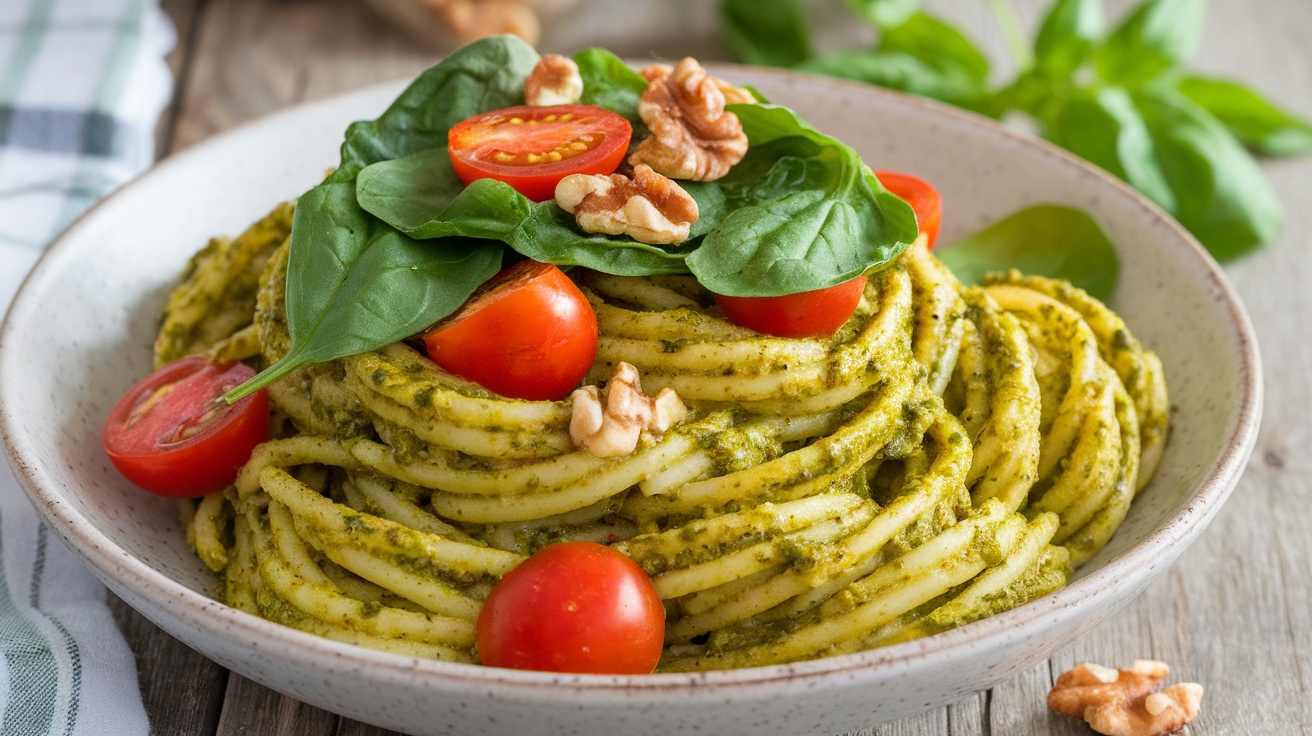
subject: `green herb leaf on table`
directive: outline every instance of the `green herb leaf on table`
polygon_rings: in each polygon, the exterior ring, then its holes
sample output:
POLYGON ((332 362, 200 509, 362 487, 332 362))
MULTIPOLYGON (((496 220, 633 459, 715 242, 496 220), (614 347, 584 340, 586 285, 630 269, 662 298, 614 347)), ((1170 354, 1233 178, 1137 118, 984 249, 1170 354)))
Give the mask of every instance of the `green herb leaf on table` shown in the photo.
POLYGON ((748 64, 788 67, 798 63, 812 56, 804 8, 797 0, 721 0, 720 11, 724 26, 725 40, 738 57, 748 64))
POLYGON ((1174 216, 1187 228, 1219 259, 1233 258, 1257 247, 1278 234, 1284 215, 1276 193, 1257 163, 1222 124, 1184 96, 1168 89, 1154 88, 1134 95, 1135 106, 1144 120, 1153 139, 1154 157, 1175 196, 1174 216))
POLYGON ((1040 26, 1034 45, 1034 68, 1043 74, 1058 79, 1067 78, 1078 70, 1090 59, 1104 32, 1104 13, 1101 0, 1058 0, 1049 10, 1040 26))
POLYGON ((1132 11, 1099 48, 1096 57, 1097 68, 1102 79, 1110 83, 1134 86, 1154 80, 1166 72, 1182 65, 1192 56, 1200 43, 1206 12, 1206 0, 1147 0, 1132 11))
MULTIPOLYGON (((852 11, 882 33, 873 49, 849 49, 803 60, 792 68, 870 83, 940 100, 997 118, 1016 110, 1036 119, 1048 139, 1125 179, 1189 228, 1218 260, 1235 257, 1276 236, 1282 217, 1280 205, 1260 168, 1242 146, 1270 156, 1312 152, 1312 124, 1278 107, 1238 83, 1186 75, 1181 68, 1200 43, 1206 10, 1206 0, 1141 0, 1109 34, 1104 33, 1103 0, 1054 0, 1041 22, 1031 55, 1006 0, 992 2, 1020 70, 1013 80, 995 89, 986 82, 987 62, 965 35, 946 22, 917 10, 915 0, 847 0, 852 11)), ((765 36, 753 42, 766 45, 774 39, 765 36)))
POLYGON ((906 21, 910 16, 918 10, 918 0, 847 0, 847 4, 855 14, 865 19, 873 26, 879 28, 887 28, 899 25, 906 21))
POLYGON ((1262 154, 1270 156, 1287 156, 1312 152, 1312 125, 1281 109, 1246 87, 1233 81, 1195 76, 1184 76, 1177 84, 1177 90, 1210 113, 1244 144, 1262 154))
POLYGON ((935 250, 938 256, 964 284, 981 284, 989 274, 1015 268, 1027 274, 1067 280, 1104 302, 1110 298, 1119 274, 1119 261, 1112 245, 1096 221, 1081 210, 1059 205, 1038 205, 1021 210, 951 245, 935 250))

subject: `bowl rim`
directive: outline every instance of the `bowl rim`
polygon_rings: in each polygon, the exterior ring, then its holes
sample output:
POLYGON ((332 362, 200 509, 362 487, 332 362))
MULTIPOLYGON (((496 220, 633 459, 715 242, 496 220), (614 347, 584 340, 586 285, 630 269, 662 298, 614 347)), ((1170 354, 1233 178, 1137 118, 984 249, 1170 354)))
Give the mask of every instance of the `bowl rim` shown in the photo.
MULTIPOLYGON (((1238 296, 1215 261, 1188 231, 1139 192, 1101 169, 1044 140, 979 115, 927 99, 851 81, 791 71, 731 64, 706 64, 721 73, 763 75, 829 87, 837 94, 884 97, 892 103, 917 108, 922 114, 953 117, 958 124, 982 128, 1117 189, 1148 217, 1168 227, 1200 268, 1222 304, 1238 346, 1239 383, 1234 414, 1224 432, 1225 445, 1192 492, 1172 513, 1138 543, 1058 590, 1016 608, 929 637, 873 649, 793 663, 704 672, 627 675, 570 674, 514 670, 409 657, 325 639, 243 612, 184 585, 136 558, 101 533, 76 509, 43 487, 42 470, 23 458, 21 418, 0 400, 0 440, 17 479, 42 518, 113 590, 123 581, 127 591, 158 604, 171 603, 170 614, 204 631, 259 643, 259 647, 309 662, 328 655, 375 668, 374 676, 395 679, 422 677, 455 685, 495 686, 524 697, 546 696, 566 688, 581 696, 620 693, 634 697, 667 693, 721 697, 728 691, 749 688, 761 695, 770 685, 806 679, 876 680, 901 674, 936 657, 962 656, 1014 630, 1039 625, 1069 627, 1086 599, 1114 601, 1127 580, 1154 579, 1159 567, 1168 566, 1214 517, 1235 486, 1256 443, 1263 399, 1261 361, 1252 324, 1238 296)), ((15 370, 11 334, 25 314, 35 311, 31 291, 85 224, 147 182, 239 137, 258 135, 264 126, 343 104, 350 106, 402 88, 409 79, 378 83, 287 108, 238 125, 170 155, 87 210, 53 241, 23 280, 0 325, 0 397, 10 390, 4 376, 15 370)))

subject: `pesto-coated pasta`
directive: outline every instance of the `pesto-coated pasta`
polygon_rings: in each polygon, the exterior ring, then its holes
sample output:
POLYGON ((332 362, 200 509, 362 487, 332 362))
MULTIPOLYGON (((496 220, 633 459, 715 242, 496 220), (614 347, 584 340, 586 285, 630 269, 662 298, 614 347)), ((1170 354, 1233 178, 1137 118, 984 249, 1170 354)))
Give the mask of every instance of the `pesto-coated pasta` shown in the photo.
MULTIPOLYGON (((573 446, 570 401, 509 400, 443 371, 405 342, 294 372, 270 388, 276 438, 257 448, 231 488, 184 507, 189 540, 207 565, 224 575, 226 600, 235 607, 326 637, 415 656, 475 662, 473 624, 492 585, 527 556, 553 542, 584 539, 610 544, 636 561, 651 578, 667 610, 665 670, 755 666, 850 652, 930 635, 1006 610, 1064 585, 1072 570, 1105 545, 1160 457, 1169 418, 1160 363, 1109 309, 1068 284, 1009 273, 982 287, 964 287, 918 242, 889 267, 871 275, 856 313, 831 339, 765 337, 725 321, 696 280, 677 276, 638 278, 572 271, 596 311, 600 334, 596 363, 584 383, 604 382, 621 360, 636 367, 647 394, 671 387, 691 411, 663 434, 645 431, 633 453, 601 458, 573 446)), ((266 366, 285 354, 289 341, 282 307, 291 206, 283 206, 234 241, 217 239, 194 259, 167 307, 157 347, 159 360, 195 352, 266 366)))

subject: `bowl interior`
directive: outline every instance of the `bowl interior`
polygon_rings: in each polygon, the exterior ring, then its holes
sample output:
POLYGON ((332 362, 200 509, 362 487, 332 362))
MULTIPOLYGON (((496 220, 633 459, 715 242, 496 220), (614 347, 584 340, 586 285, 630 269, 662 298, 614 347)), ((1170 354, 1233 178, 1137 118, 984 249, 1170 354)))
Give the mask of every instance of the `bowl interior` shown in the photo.
MULTIPOLYGON (((119 476, 102 453, 99 434, 105 415, 124 390, 150 370, 150 347, 163 302, 189 256, 215 234, 235 234, 274 205, 311 187, 332 164, 346 123, 379 113, 401 87, 386 85, 281 114, 214 139, 165 162, 81 219, 51 248, 23 287, 0 334, 0 424, 10 458, 38 508, 56 532, 118 590, 134 591, 157 605, 207 606, 217 583, 185 544, 173 503, 141 493, 119 476)), ((1173 408, 1172 435, 1156 476, 1109 545, 1086 567, 1070 590, 1145 586, 1148 580, 1127 562, 1135 553, 1173 559, 1223 501, 1251 448, 1261 399, 1255 345, 1243 311, 1216 268, 1187 235, 1130 190, 1048 146, 938 105, 846 84, 760 70, 726 68, 724 76, 754 86, 769 98, 796 108, 819 127, 856 147, 873 168, 907 170, 935 182, 945 199, 943 244, 1029 204, 1048 202, 1075 206, 1092 213, 1118 247, 1123 274, 1112 304, 1140 339, 1163 359, 1173 408)), ((1024 606, 990 628, 965 627, 990 636, 1073 600, 1098 601, 1098 597, 1063 598, 1024 606)), ((902 644, 886 662, 918 656, 925 648, 902 644)))

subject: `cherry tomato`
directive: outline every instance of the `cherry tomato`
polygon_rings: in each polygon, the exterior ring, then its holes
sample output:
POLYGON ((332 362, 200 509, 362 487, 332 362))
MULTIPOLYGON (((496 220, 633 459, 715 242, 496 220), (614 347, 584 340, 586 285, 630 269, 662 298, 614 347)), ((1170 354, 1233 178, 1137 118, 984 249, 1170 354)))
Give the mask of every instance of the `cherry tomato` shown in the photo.
POLYGON ((509 184, 526 197, 536 202, 553 199, 556 183, 569 174, 611 174, 625 157, 632 131, 630 123, 617 113, 591 105, 561 105, 557 106, 519 106, 492 111, 465 120, 452 127, 448 136, 448 149, 456 173, 466 185, 479 178, 493 178, 509 184))
POLYGON ((269 438, 268 392, 260 390, 230 405, 219 397, 255 375, 254 369, 239 363, 214 364, 196 355, 176 360, 160 368, 132 387, 111 410, 103 429, 103 447, 115 466, 133 483, 152 493, 179 498, 196 497, 215 492, 232 483, 255 446, 269 438))
POLYGON ((907 173, 889 171, 878 171, 875 175, 887 189, 910 204, 915 212, 920 231, 926 236, 928 248, 932 248, 935 243, 940 226, 942 214, 942 199, 937 189, 923 179, 907 173))
POLYGON ((553 400, 565 397, 579 382, 595 361, 599 330, 594 311, 579 288, 556 266, 527 260, 506 268, 481 287, 458 312, 436 324, 423 337, 430 358, 444 369, 506 397, 533 400, 553 400))
POLYGON ((479 616, 475 636, 482 663, 490 666, 563 672, 611 674, 641 674, 653 672, 662 651, 665 613, 656 590, 643 570, 628 557, 610 547, 590 542, 568 542, 547 547, 509 572, 492 590, 479 616))
POLYGON ((782 337, 814 337, 831 335, 851 317, 860 301, 867 280, 864 275, 828 288, 788 295, 768 297, 736 297, 715 295, 716 303, 731 322, 764 334, 782 337))

